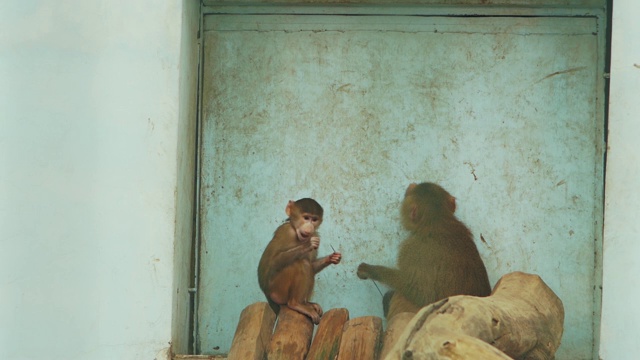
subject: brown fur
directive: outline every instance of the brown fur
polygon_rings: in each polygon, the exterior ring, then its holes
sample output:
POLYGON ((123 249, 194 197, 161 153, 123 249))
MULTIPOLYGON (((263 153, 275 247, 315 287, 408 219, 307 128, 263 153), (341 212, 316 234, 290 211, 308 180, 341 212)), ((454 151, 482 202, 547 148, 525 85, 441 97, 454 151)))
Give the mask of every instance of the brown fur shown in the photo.
POLYGON ((258 281, 261 288, 274 311, 278 313, 280 306, 286 306, 307 316, 317 325, 322 314, 322 308, 317 304, 309 301, 314 287, 315 274, 330 264, 338 264, 341 259, 341 254, 337 252, 317 260, 317 250, 320 240, 317 231, 322 222, 323 209, 314 199, 306 198, 295 202, 289 201, 285 210, 289 217, 288 221, 277 228, 271 241, 265 249, 258 266, 258 281))
POLYGON ((489 296, 491 290, 486 270, 469 230, 455 215, 455 198, 440 186, 432 183, 423 183, 418 185, 412 183, 407 189, 401 209, 402 223, 410 233, 406 240, 400 245, 397 269, 363 263, 358 268, 358 276, 363 279, 370 278, 389 285, 395 292, 389 300, 387 318, 404 311, 417 312, 420 308, 438 300, 455 295, 489 296))

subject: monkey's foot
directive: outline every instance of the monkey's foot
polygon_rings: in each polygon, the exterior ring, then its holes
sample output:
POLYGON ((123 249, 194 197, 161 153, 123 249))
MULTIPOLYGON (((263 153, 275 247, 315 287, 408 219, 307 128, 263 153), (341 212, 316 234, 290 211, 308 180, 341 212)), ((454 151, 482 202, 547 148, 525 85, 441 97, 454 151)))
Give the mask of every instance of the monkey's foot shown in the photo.
MULTIPOLYGON (((313 323, 317 325, 320 321, 320 317, 322 316, 322 310, 320 307, 320 312, 317 311, 317 309, 309 304, 304 305, 295 303, 288 303, 287 306, 293 310, 294 310, 305 315, 311 319, 313 323)), ((315 305, 319 307, 316 303, 315 305)))
POLYGON ((312 306, 317 313, 321 316, 323 315, 323 310, 319 304, 310 302, 308 304, 312 306))

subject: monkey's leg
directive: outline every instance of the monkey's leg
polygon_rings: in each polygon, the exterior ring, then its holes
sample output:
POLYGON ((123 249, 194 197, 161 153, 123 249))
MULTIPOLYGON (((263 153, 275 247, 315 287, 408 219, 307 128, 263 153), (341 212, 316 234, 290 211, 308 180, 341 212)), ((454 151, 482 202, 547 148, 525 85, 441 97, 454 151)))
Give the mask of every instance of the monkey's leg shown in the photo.
POLYGON ((319 305, 308 301, 312 293, 315 279, 311 271, 311 266, 306 267, 301 266, 297 275, 291 279, 292 283, 290 290, 287 306, 292 309, 304 314, 311 318, 314 324, 318 324, 323 311, 319 305))
POLYGON ((265 294, 270 305, 276 314, 278 314, 280 306, 286 305, 290 297, 291 289, 293 284, 292 283, 296 278, 295 268, 289 267, 272 277, 265 291, 265 294))
POLYGON ((306 287, 303 281, 299 281, 299 274, 290 278, 277 283, 277 286, 273 286, 268 298, 271 305, 272 301, 277 306, 279 311, 279 306, 286 306, 309 317, 316 324, 318 324, 321 315, 313 305, 309 304, 306 300, 306 287), (305 287, 302 290, 301 287, 305 287))
POLYGON ((390 296, 387 311, 384 316, 389 319, 400 313, 417 313, 421 307, 417 305, 410 301, 400 293, 396 292, 390 296))

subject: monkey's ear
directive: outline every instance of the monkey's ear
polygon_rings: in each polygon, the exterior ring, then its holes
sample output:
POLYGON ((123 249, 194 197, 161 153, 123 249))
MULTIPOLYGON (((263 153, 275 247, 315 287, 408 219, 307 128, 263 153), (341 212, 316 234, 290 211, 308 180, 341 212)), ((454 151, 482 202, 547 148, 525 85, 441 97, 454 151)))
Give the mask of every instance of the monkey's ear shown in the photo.
POLYGON ((411 183, 407 188, 405 194, 405 196, 409 194, 417 185, 416 183, 411 183))
POLYGON ((291 211, 291 209, 294 205, 295 207, 295 202, 293 200, 289 200, 289 201, 285 209, 286 215, 290 217, 292 209, 291 211))
POLYGON ((411 221, 415 223, 416 222, 417 214, 417 205, 413 204, 411 208, 411 214, 410 212, 411 221))
POLYGON ((449 197, 447 200, 447 206, 451 213, 454 213, 456 208, 456 198, 453 196, 449 196, 449 197))

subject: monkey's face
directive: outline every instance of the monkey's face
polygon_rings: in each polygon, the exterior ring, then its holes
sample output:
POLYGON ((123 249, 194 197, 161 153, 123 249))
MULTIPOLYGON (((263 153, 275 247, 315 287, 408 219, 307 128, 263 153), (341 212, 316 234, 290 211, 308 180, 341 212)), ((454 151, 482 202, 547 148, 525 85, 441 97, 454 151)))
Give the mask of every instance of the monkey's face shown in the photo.
POLYGON ((315 234, 322 222, 322 208, 313 199, 302 199, 297 202, 289 201, 285 211, 293 228, 295 229, 297 237, 299 241, 309 241, 315 234), (304 203, 304 201, 311 201, 315 207, 304 203), (298 202, 303 202, 302 207, 298 205, 298 202), (314 211, 318 209, 320 211, 314 211))
POLYGON ((316 232, 322 222, 322 218, 316 215, 308 213, 302 213, 298 219, 293 223, 299 241, 308 241, 316 232))

